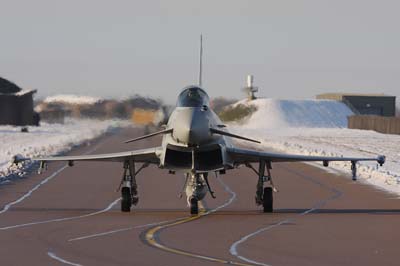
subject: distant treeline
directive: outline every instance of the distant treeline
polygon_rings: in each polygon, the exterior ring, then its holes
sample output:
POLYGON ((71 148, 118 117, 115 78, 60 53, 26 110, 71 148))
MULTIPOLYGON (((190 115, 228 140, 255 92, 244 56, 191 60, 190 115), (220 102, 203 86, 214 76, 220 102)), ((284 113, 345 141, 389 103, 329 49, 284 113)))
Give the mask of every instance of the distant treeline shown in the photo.
POLYGON ((66 117, 85 118, 108 119, 112 119, 116 118, 121 119, 130 119, 134 110, 138 108, 145 110, 158 110, 163 109, 163 103, 159 100, 152 99, 147 97, 143 97, 139 95, 136 95, 130 98, 122 100, 105 99, 92 104, 81 104, 58 101, 59 102, 50 102, 38 101, 35 108, 40 113, 42 120, 52 122, 59 122, 58 120, 62 120, 66 117))
MULTIPOLYGON (((41 101, 37 101, 35 109, 40 113, 42 121, 51 122, 63 122, 65 117, 84 118, 109 119, 117 118, 120 119, 132 119, 133 112, 138 109, 152 111, 161 111, 165 116, 163 123, 166 123, 173 107, 165 104, 160 100, 138 95, 135 95, 131 97, 123 100, 104 99, 97 102, 88 104, 89 103, 75 103, 60 101, 49 102, 41 101)), ((222 97, 211 99, 211 107, 223 120, 228 121, 240 120, 253 112, 253 108, 242 105, 232 106, 232 104, 238 101, 234 99, 229 99, 222 97)))
POLYGON ((223 97, 219 97, 212 100, 211 105, 213 109, 224 122, 230 122, 239 121, 244 119, 248 117, 258 109, 253 105, 241 104, 235 104, 239 100, 233 99, 227 99, 223 97))
POLYGON ((243 120, 248 117, 256 111, 258 111, 256 107, 252 105, 237 104, 235 105, 231 105, 224 108, 219 112, 219 116, 223 122, 237 122, 243 120))

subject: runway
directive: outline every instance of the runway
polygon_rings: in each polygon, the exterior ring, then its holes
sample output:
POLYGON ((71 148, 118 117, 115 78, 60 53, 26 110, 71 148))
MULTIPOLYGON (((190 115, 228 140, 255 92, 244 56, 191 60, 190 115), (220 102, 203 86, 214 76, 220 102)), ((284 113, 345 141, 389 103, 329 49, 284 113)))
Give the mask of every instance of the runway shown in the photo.
MULTIPOLYGON (((352 182, 351 177, 302 163, 274 164, 272 174, 279 192, 274 194, 275 213, 264 214, 254 201, 257 178, 252 171, 244 167, 209 180, 216 194, 217 200, 207 196, 199 216, 191 217, 184 198, 177 198, 183 183, 183 174, 170 175, 167 170, 161 170, 151 165, 138 175, 139 203, 130 214, 120 212, 118 187, 122 173, 122 165, 116 163, 76 162, 74 167, 66 167, 64 163, 51 163, 43 175, 32 173, 29 177, 0 186, 0 265, 192 265, 399 265, 399 250, 400 200, 398 196, 389 194, 359 182, 352 182)), ((149 139, 126 145, 122 141, 142 135, 144 130, 138 128, 122 130, 112 135, 102 137, 85 146, 74 149, 70 155, 104 153, 158 146, 161 138, 149 139)))

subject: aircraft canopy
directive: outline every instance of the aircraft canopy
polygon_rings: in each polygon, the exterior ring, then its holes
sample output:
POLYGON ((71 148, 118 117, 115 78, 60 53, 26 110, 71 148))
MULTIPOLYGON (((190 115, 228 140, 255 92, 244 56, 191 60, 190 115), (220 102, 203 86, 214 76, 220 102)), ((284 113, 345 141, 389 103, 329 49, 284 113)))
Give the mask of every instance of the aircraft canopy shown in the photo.
POLYGON ((206 92, 202 89, 198 87, 194 86, 191 86, 186 88, 179 94, 178 98, 177 107, 196 107, 209 106, 209 97, 206 92))

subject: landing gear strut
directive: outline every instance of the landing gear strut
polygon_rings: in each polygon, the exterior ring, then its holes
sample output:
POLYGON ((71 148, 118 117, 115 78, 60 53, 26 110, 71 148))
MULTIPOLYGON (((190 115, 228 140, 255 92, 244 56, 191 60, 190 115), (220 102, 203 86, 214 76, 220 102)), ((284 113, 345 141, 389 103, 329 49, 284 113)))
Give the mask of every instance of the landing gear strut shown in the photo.
POLYGON ((215 193, 211 188, 211 187, 208 180, 208 173, 204 173, 203 176, 204 179, 207 186, 208 191, 213 199, 215 199, 216 198, 215 193))
MULTIPOLYGON (((197 215, 199 212, 199 201, 203 199, 206 195, 208 191, 214 199, 215 197, 214 193, 211 188, 208 179, 208 173, 187 173, 185 179, 184 185, 182 190, 185 190, 188 205, 190 208, 190 213, 193 215, 197 215)), ((183 196, 180 192, 179 197, 183 196)))
POLYGON ((252 169, 258 176, 257 186, 255 200, 257 205, 263 205, 263 211, 267 213, 273 212, 273 193, 278 191, 273 183, 272 176, 269 169, 272 169, 271 162, 266 162, 261 160, 259 163, 259 170, 257 171, 250 163, 246 164, 247 167, 252 169), (264 183, 269 180, 270 186, 264 188, 264 183), (267 174, 265 177, 265 168, 267 170, 267 174))
POLYGON ((132 205, 137 205, 139 200, 138 196, 137 187, 136 177, 139 172, 144 168, 148 166, 148 163, 144 163, 136 172, 135 169, 135 164, 133 160, 128 160, 124 162, 124 170, 122 179, 118 190, 121 189, 121 212, 130 212, 132 205))

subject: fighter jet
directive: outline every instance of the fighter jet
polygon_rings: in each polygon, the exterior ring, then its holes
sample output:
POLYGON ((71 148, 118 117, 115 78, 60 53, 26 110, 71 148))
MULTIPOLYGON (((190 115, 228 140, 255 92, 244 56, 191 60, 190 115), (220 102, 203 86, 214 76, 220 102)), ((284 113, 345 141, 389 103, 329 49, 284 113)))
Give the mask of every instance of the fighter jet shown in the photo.
POLYGON ((385 156, 380 156, 373 158, 307 156, 267 152, 253 149, 237 147, 233 144, 232 139, 238 139, 254 143, 261 143, 256 140, 228 132, 226 127, 210 107, 210 100, 205 90, 201 85, 202 75, 202 42, 200 42, 200 65, 199 84, 186 87, 182 90, 178 97, 176 106, 164 128, 160 131, 137 138, 125 141, 128 143, 152 137, 158 135, 162 135, 162 141, 160 146, 145 149, 114 153, 92 155, 49 157, 33 159, 40 162, 39 172, 43 170, 48 162, 57 161, 67 161, 69 165, 73 166, 75 161, 105 161, 118 162, 123 165, 123 173, 120 187, 121 195, 121 211, 130 212, 132 205, 138 205, 138 189, 136 178, 142 169, 153 164, 172 173, 179 171, 184 173, 186 179, 182 190, 186 193, 187 201, 192 215, 197 215, 199 211, 198 204, 209 192, 214 199, 215 195, 209 184, 208 179, 210 173, 225 174, 227 170, 232 170, 242 166, 250 167, 257 175, 255 198, 255 204, 262 206, 264 212, 273 212, 273 192, 276 191, 271 174, 272 164, 286 162, 312 162, 321 161, 326 168, 331 161, 351 161, 352 176, 356 181, 356 163, 360 161, 375 161, 382 166, 385 162, 385 156), (258 163, 258 168, 253 165, 258 163), (142 164, 138 168, 136 164, 142 164))

